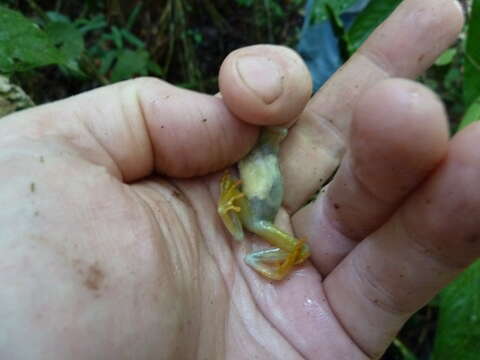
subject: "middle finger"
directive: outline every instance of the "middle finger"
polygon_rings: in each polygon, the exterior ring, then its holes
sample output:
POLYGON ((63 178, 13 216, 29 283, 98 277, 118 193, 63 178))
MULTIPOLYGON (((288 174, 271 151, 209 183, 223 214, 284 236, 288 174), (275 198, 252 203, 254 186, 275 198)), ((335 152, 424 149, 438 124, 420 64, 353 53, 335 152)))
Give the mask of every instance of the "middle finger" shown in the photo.
POLYGON ((391 15, 369 38, 358 51, 316 94, 312 99, 296 125, 291 130, 288 137, 282 145, 281 163, 286 189, 284 204, 289 212, 294 212, 310 198, 332 174, 337 167, 344 152, 345 144, 344 140, 348 134, 352 115, 352 109, 361 94, 381 80, 390 77, 401 77, 414 78, 431 65, 435 58, 455 40, 463 25, 462 8, 456 0, 404 0, 391 15))
POLYGON ((335 177, 324 192, 317 200, 300 210, 296 215, 294 223, 298 236, 309 238, 312 250, 312 258, 321 274, 326 274, 362 239, 386 221, 410 192, 434 169, 445 156, 448 142, 448 131, 445 113, 442 104, 432 92, 421 85, 409 80, 395 79, 387 79, 368 90, 356 105, 349 138, 348 151, 335 177))

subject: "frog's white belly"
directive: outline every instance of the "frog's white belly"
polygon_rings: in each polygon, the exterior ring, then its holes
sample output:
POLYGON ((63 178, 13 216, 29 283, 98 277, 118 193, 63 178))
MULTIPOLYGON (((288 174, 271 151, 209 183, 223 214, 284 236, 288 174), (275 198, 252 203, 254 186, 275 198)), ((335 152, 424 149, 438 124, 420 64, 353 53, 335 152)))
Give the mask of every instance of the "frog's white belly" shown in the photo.
POLYGON ((239 166, 242 180, 243 180, 242 186, 242 190, 245 194, 247 198, 253 198, 255 197, 261 200, 266 199, 269 195, 275 181, 277 181, 279 177, 278 160, 274 154, 270 154, 266 156, 252 156, 248 158, 248 161, 242 161, 239 166))

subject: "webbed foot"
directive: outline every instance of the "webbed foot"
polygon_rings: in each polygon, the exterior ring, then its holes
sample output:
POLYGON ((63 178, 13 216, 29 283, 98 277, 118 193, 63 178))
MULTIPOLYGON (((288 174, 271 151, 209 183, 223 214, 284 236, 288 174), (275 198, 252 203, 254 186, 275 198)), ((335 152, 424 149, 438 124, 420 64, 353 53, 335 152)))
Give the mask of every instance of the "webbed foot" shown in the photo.
POLYGON ((272 280, 282 280, 285 276, 289 274, 294 266, 300 264, 306 260, 310 254, 309 249, 304 240, 299 239, 292 252, 288 252, 279 248, 263 250, 252 253, 245 256, 245 262, 262 275, 272 280))

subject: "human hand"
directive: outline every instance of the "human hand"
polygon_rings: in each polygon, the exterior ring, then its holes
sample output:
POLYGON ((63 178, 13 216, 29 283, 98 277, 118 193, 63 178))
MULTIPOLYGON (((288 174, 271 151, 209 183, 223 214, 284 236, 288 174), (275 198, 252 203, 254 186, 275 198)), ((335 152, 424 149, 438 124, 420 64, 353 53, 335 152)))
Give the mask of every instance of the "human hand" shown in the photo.
POLYGON ((259 125, 288 122, 301 112, 309 97, 309 78, 301 61, 287 49, 261 46, 241 49, 228 57, 219 76, 223 99, 182 90, 153 79, 128 81, 9 116, 0 122, 1 208, 0 316, 2 323, 0 358, 203 359, 276 359, 361 359, 380 355, 406 319, 480 254, 475 214, 480 212, 480 199, 474 194, 480 161, 473 148, 480 131, 476 124, 464 130, 449 143, 443 106, 428 90, 415 83, 388 77, 415 77, 456 37, 462 22, 460 8, 450 0, 407 0, 362 49, 309 103, 281 149, 286 189, 285 210, 279 215, 279 223, 288 229, 290 213, 296 234, 307 237, 313 253, 311 265, 300 267, 280 284, 265 281, 242 262, 251 245, 232 243, 216 213, 219 173, 239 159, 254 145, 259 125), (346 148, 342 164, 326 193, 306 207, 300 208, 338 164, 346 148), (235 60, 248 59, 240 66, 235 60))

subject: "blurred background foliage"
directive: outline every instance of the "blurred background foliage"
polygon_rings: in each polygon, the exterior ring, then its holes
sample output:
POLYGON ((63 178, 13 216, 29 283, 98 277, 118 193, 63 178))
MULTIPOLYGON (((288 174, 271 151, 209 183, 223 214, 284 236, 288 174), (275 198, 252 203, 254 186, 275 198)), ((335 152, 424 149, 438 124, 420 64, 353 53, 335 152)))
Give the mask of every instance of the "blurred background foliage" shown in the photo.
MULTIPOLYGON (((217 72, 224 57, 233 50, 243 46, 259 43, 273 43, 296 47, 302 30, 302 26, 327 22, 336 36, 342 61, 346 61, 368 36, 370 32, 388 16, 401 1, 397 0, 372 0, 347 27, 342 17, 343 12, 354 4, 356 0, 314 0, 309 3, 312 7, 306 11, 306 0, 113 0, 102 1, 86 0, 0 0, 0 75, 0 99, 10 101, 18 109, 55 100, 99 86, 143 75, 158 76, 176 85, 210 93, 217 92, 217 72), (22 89, 32 98, 33 102, 23 93, 22 89)), ((438 296, 409 320, 382 359, 480 360, 480 265, 478 261, 438 296)), ((452 133, 480 118, 480 0, 466 0, 461 2, 465 9, 467 21, 460 37, 419 80, 437 92, 446 104, 450 116, 452 133)))
POLYGON ((8 42, 0 46, 0 54, 10 56, 10 63, 0 62, 0 72, 14 74, 25 90, 38 102, 47 101, 101 85, 141 75, 159 76, 174 84, 202 91, 216 92, 216 75, 224 55, 239 47, 263 42, 295 45, 302 19, 303 0, 278 1, 274 0, 159 0, 131 1, 119 0, 99 1, 3 0, 10 9, 18 11, 28 18, 15 18, 9 13, 10 25, 2 21, 3 38, 15 39, 10 45, 16 48, 17 52, 12 52, 8 42), (58 80, 63 86, 47 86, 58 80), (42 72, 33 71, 41 66, 42 72), (39 27, 33 28, 32 21, 39 27))

